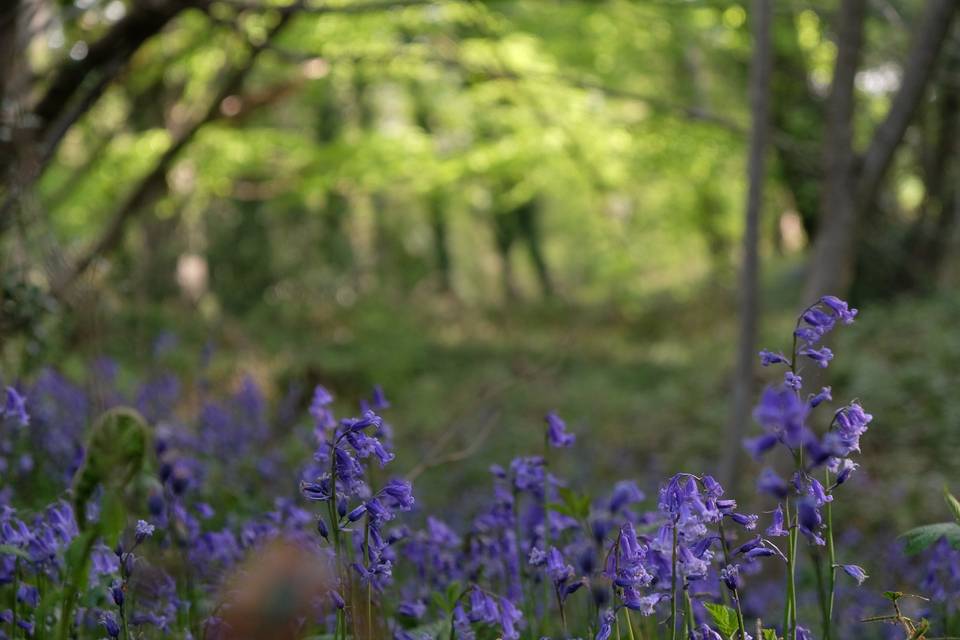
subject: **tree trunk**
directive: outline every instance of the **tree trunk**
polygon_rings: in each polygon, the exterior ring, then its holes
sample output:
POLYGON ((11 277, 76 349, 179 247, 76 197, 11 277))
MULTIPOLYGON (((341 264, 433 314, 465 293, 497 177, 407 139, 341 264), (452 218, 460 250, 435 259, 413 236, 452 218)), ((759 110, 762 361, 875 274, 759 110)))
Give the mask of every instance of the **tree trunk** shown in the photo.
POLYGON ((436 266, 439 276, 439 287, 442 292, 447 293, 452 292, 451 261, 448 244, 447 198, 441 189, 436 189, 428 195, 428 202, 436 266))
POLYGON ((759 232, 763 195, 765 158, 769 129, 770 110, 769 97, 771 70, 771 40, 772 0, 754 0, 752 17, 754 45, 750 76, 750 100, 752 127, 750 137, 747 172, 748 185, 743 242, 743 263, 741 267, 740 334, 733 394, 733 405, 721 475, 723 483, 730 484, 735 481, 735 471, 741 452, 740 442, 743 438, 750 413, 756 352, 757 321, 759 312, 759 232))
POLYGON ((838 50, 827 108, 824 157, 824 182, 821 201, 820 228, 814 244, 804 299, 811 301, 827 293, 843 294, 849 287, 852 277, 852 257, 856 217, 855 190, 856 164, 853 146, 853 121, 855 78, 862 50, 867 0, 844 0, 841 6, 837 32, 838 50))
POLYGON ((872 218, 873 203, 895 153, 922 99, 958 8, 957 0, 930 0, 913 34, 911 45, 902 75, 902 83, 883 122, 875 130, 858 172, 852 139, 854 91, 854 81, 862 47, 866 0, 845 0, 841 8, 838 32, 838 54, 828 106, 825 159, 825 184, 821 210, 822 227, 814 245, 805 294, 805 300, 813 300, 824 294, 846 295, 852 283, 856 254, 856 233, 861 218, 872 218))
POLYGON ((531 260, 534 266, 541 293, 544 298, 550 298, 553 294, 553 282, 542 246, 542 235, 540 227, 540 206, 536 197, 516 209, 513 215, 517 215, 517 225, 526 242, 531 260))

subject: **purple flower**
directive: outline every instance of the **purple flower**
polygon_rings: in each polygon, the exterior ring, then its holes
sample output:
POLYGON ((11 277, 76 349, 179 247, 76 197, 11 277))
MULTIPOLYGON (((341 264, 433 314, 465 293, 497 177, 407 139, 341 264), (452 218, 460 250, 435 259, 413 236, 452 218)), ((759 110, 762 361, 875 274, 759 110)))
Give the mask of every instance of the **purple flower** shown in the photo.
POLYGON ((798 392, 802 387, 802 377, 795 374, 791 371, 787 371, 784 375, 784 385, 798 392))
POLYGON ((781 500, 787 496, 788 490, 787 482, 780 477, 775 471, 768 467, 763 469, 758 479, 757 487, 760 492, 769 494, 781 500))
POLYGON ((798 355, 805 356, 813 360, 820 368, 826 368, 833 357, 833 353, 828 347, 824 347, 817 349, 808 346, 802 348, 798 351, 798 355))
POLYGON ((6 397, 4 405, 0 410, 0 416, 2 416, 14 419, 22 427, 29 426, 30 418, 26 410, 26 400, 14 387, 6 387, 6 397))
MULTIPOLYGON (((792 450, 797 450, 810 435, 805 426, 805 420, 809 410, 808 404, 801 401, 793 390, 785 387, 768 387, 762 394, 760 402, 754 411, 754 418, 769 434, 773 435, 792 450)), ((769 441, 762 443, 765 448, 770 448, 769 441)), ((761 447, 754 446, 754 450, 766 450, 761 447)))
POLYGON ((601 614, 600 625, 594 640, 608 640, 611 636, 614 622, 616 618, 616 611, 609 609, 601 614))
POLYGON ((810 397, 809 403, 812 409, 816 407, 825 401, 829 401, 832 400, 831 387, 823 387, 820 392, 810 397))
POLYGON ((771 524, 765 531, 766 535, 772 537, 783 537, 789 535, 789 531, 784 526, 784 516, 782 508, 779 504, 772 514, 772 520, 771 524))
POLYGON ((766 350, 761 350, 759 354, 762 366, 768 366, 780 363, 789 364, 789 360, 781 353, 776 353, 766 350))
POLYGON ((546 555, 546 567, 547 573, 555 585, 561 585, 574 576, 574 568, 566 563, 560 551, 555 547, 551 547, 549 551, 546 555))
POLYGON ((797 506, 797 513, 800 532, 806 536, 813 543, 821 546, 826 543, 819 534, 819 530, 822 524, 822 518, 813 500, 808 498, 798 501, 797 506))
POLYGON ((135 531, 135 539, 138 544, 143 542, 147 538, 153 535, 155 530, 155 526, 143 520, 138 520, 135 531))
POLYGON ((557 448, 571 447, 575 443, 576 435, 566 432, 566 424, 555 412, 551 412, 546 415, 547 429, 547 439, 550 446, 557 448))
POLYGON ((860 451, 859 439, 868 429, 868 425, 872 420, 873 416, 864 412, 863 408, 858 403, 854 402, 849 405, 838 410, 834 418, 834 428, 828 433, 824 439, 825 448, 838 457, 845 456, 851 453, 860 451))
POLYGON ((868 577, 863 568, 857 565, 843 564, 840 566, 843 571, 856 580, 858 585, 861 585, 868 577))
POLYGON ((104 614, 100 621, 101 624, 110 638, 118 638, 120 633, 120 628, 116 620, 112 614, 108 613, 104 613, 104 614))
POLYGON ((854 321, 858 313, 858 310, 849 308, 848 303, 834 296, 827 295, 820 298, 820 302, 830 308, 843 323, 849 325, 854 321))

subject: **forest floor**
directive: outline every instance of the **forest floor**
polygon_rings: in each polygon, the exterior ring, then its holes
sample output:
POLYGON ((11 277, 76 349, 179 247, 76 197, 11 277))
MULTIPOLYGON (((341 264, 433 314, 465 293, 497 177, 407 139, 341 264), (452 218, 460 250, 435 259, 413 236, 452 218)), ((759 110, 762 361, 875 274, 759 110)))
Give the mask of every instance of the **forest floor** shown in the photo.
MULTIPOLYGON (((211 378, 223 388, 235 384, 242 374, 252 374, 277 399, 298 383, 305 403, 312 386, 320 382, 335 392, 345 414, 377 384, 382 385, 394 405, 385 413, 395 429, 399 470, 417 472, 418 494, 437 510, 476 503, 469 496, 489 491, 488 466, 508 463, 513 456, 542 452, 543 415, 556 409, 579 439, 574 449, 557 454, 553 468, 577 487, 599 490, 622 478, 635 478, 649 491, 674 471, 707 472, 716 470, 720 451, 735 444, 726 436, 737 316, 729 290, 711 285, 680 295, 651 299, 626 312, 622 304, 585 308, 562 302, 514 304, 508 308, 474 309, 448 301, 420 305, 378 297, 332 312, 328 308, 277 317, 266 311, 217 328, 211 378)), ((947 481, 960 489, 960 395, 955 393, 960 374, 960 294, 864 305, 858 322, 839 331, 833 346, 836 356, 824 382, 833 386, 835 405, 856 398, 876 417, 863 441, 862 470, 850 489, 864 498, 843 506, 864 524, 901 531, 919 521, 942 517, 940 490, 947 481), (892 515, 867 501, 868 496, 883 495, 913 505, 892 515)), ((766 288, 760 347, 788 351, 797 289, 789 275, 773 274, 766 288)), ((181 334, 180 344, 166 364, 188 376, 209 333, 169 311, 153 311, 149 321, 127 318, 127 328, 144 338, 164 326, 181 334)), ((759 466, 744 460, 745 489, 749 490, 759 466)), ((763 369, 756 391, 779 374, 763 369)))

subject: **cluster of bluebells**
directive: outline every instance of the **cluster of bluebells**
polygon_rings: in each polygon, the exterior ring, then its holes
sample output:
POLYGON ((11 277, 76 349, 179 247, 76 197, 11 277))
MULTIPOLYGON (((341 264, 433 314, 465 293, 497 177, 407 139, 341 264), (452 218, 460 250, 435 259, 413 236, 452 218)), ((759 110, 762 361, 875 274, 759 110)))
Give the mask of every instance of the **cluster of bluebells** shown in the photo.
MULTIPOLYGON (((746 445, 760 459, 779 448, 793 467, 788 476, 766 467, 760 475, 759 490, 777 499, 765 520, 743 511, 712 476, 678 473, 662 484, 652 505, 634 481, 618 482, 609 495, 590 501, 556 473, 555 465, 578 440, 557 413, 547 413, 543 430, 544 451, 491 467, 492 493, 464 528, 423 513, 421 529, 403 523, 416 506, 410 481, 387 475, 395 458, 390 425, 382 418, 390 404, 378 386, 353 418, 337 419, 332 392, 318 386, 309 401, 309 435, 302 441, 315 452, 299 472, 299 495, 283 490, 284 469, 264 397, 249 378, 227 399, 214 399, 205 380, 201 380, 195 419, 182 421, 173 411, 183 393, 178 379, 161 370, 128 393, 116 387, 116 367, 102 359, 90 368, 98 383, 86 389, 49 370, 30 386, 6 388, 0 412, 0 465, 28 478, 62 468, 65 483, 83 460, 83 426, 88 416, 106 407, 133 404, 154 425, 154 460, 140 519, 115 549, 98 540, 91 549, 88 591, 75 611, 75 637, 123 637, 147 637, 229 637, 229 605, 218 606, 217 595, 226 578, 241 569, 241 560, 273 540, 288 540, 330 569, 335 582, 317 598, 314 616, 295 622, 304 633, 343 634, 346 622, 376 608, 378 637, 419 640, 450 634, 457 638, 586 637, 607 640, 639 618, 668 637, 682 626, 692 640, 717 640, 723 637, 702 605, 723 600, 769 622, 772 604, 759 596, 783 593, 761 586, 765 576, 789 563, 790 536, 803 535, 817 547, 827 542, 826 508, 857 466, 853 460, 871 418, 856 401, 835 409, 826 428, 817 431, 812 418, 832 401, 830 387, 804 393, 803 366, 827 367, 834 354, 821 343, 834 326, 852 323, 857 312, 836 298, 826 297, 800 314, 790 354, 761 352, 763 365, 784 367, 782 382, 765 390, 753 416, 764 431, 746 445), (239 491, 278 487, 270 510, 250 517, 211 506, 212 489, 226 481, 239 491), (152 564, 143 556, 155 553, 166 560, 152 564)), ((0 545, 17 553, 0 552, 0 591, 15 583, 17 608, 0 609, 0 640, 36 632, 41 584, 64 586, 67 550, 80 534, 77 518, 95 521, 100 517, 95 498, 85 514, 75 514, 67 502, 57 501, 38 514, 13 509, 13 482, 0 482, 0 545)), ((960 590, 958 554, 942 543, 934 548, 920 583, 939 603, 955 600, 960 590)), ((282 403, 279 422, 292 428, 296 389, 282 403)), ((866 576, 860 566, 836 563, 835 567, 861 583, 866 576)), ((796 638, 811 638, 806 628, 796 625, 796 638)))
MULTIPOLYGON (((801 533, 814 544, 824 545, 821 533, 823 525, 822 508, 833 499, 833 490, 847 481, 858 465, 850 457, 860 451, 860 439, 873 418, 855 401, 836 409, 824 434, 818 434, 811 425, 815 410, 832 400, 831 387, 825 387, 805 395, 802 374, 804 362, 812 362, 825 368, 834 355, 827 347, 816 346, 838 324, 850 325, 858 312, 834 296, 824 296, 800 315, 794 333, 794 348, 789 356, 768 351, 760 352, 761 362, 766 366, 779 365, 785 368, 783 383, 766 388, 753 416, 764 430, 763 434, 746 442, 747 449, 758 459, 779 445, 787 451, 795 467, 792 477, 785 480, 769 467, 763 470, 758 483, 760 490, 782 501, 791 495, 796 501, 798 526, 801 533), (825 465, 833 482, 827 487, 812 474, 825 465)), ((770 535, 785 535, 782 506, 777 506, 770 535)))
POLYGON ((326 514, 321 513, 316 520, 317 531, 322 538, 331 544, 338 566, 348 563, 355 576, 338 575, 339 584, 333 598, 338 607, 342 601, 340 594, 353 576, 362 584, 380 592, 391 584, 396 556, 395 545, 407 535, 403 528, 386 529, 399 513, 410 511, 415 504, 411 483, 402 479, 391 479, 375 491, 369 484, 369 463, 375 460, 379 468, 384 467, 395 458, 389 446, 390 428, 376 412, 390 406, 380 387, 375 388, 372 402, 363 404, 361 417, 336 420, 332 411, 333 396, 324 387, 316 387, 309 411, 315 420, 314 432, 318 442, 312 465, 306 471, 300 487, 302 495, 309 501, 323 503, 327 506, 326 514), (348 546, 342 537, 348 534, 352 537, 348 546), (348 547, 353 550, 353 559, 348 558, 348 547))

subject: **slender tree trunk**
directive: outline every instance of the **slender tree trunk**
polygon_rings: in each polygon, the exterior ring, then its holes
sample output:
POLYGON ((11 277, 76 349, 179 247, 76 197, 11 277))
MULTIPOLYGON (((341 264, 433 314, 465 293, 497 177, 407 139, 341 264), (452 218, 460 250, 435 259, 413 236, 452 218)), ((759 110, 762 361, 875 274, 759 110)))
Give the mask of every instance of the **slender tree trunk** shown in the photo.
POLYGON ((853 121, 855 78, 862 50, 867 0, 843 0, 838 20, 837 39, 838 52, 827 107, 824 158, 824 174, 819 231, 814 244, 804 300, 813 300, 826 293, 843 294, 851 283, 853 245, 856 220, 855 188, 856 162, 853 146, 853 121))
POLYGON ((858 224, 862 218, 871 219, 874 202, 894 155, 925 93, 960 3, 955 0, 931 0, 925 4, 924 13, 914 31, 910 48, 902 75, 902 83, 885 118, 875 131, 858 169, 852 138, 854 95, 854 81, 862 47, 866 0, 844 0, 840 12, 838 30, 838 54, 828 107, 825 160, 826 179, 821 210, 822 226, 814 246, 805 294, 807 301, 824 294, 846 295, 852 283, 857 248, 856 237, 858 224))
POLYGON ((734 474, 741 450, 740 444, 749 418, 756 356, 756 339, 759 309, 759 231, 765 173, 765 157, 769 134, 770 107, 769 96, 772 61, 771 44, 772 0, 754 0, 752 21, 754 44, 750 75, 750 98, 752 127, 750 137, 747 172, 748 182, 740 289, 740 317, 739 340, 729 436, 721 476, 726 484, 732 484, 735 480, 734 474))
POLYGON ((442 292, 447 293, 452 292, 451 259, 448 243, 447 200, 445 193, 440 189, 436 189, 427 196, 428 202, 436 266, 439 276, 439 287, 442 292))
POLYGON ((514 213, 517 217, 518 227, 524 237, 535 271, 543 298, 550 298, 553 294, 553 282, 542 245, 542 235, 540 227, 540 205, 537 198, 533 198, 518 208, 514 213))

